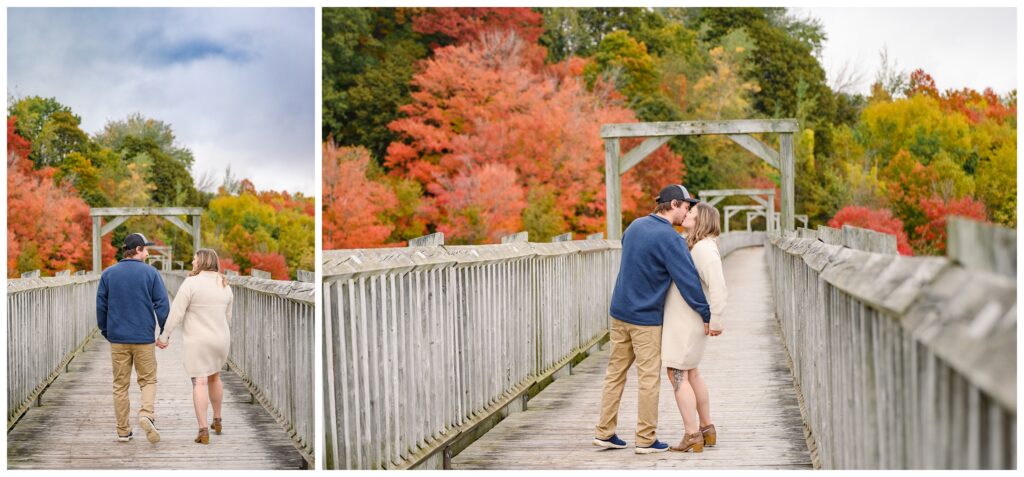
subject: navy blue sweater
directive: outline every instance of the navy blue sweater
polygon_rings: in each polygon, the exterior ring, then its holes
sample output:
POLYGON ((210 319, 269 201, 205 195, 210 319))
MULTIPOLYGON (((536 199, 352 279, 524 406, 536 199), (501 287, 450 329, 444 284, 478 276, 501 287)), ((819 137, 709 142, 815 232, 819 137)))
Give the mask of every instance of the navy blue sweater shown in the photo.
POLYGON ((147 344, 155 342, 156 326, 155 317, 161 333, 167 318, 169 310, 168 296, 161 277, 155 268, 136 259, 125 259, 102 272, 96 299, 97 324, 103 336, 111 343, 130 344, 147 344))
POLYGON ((631 324, 646 326, 660 326, 663 322, 664 305, 669 286, 675 282, 683 298, 695 312, 701 315, 705 323, 710 322, 710 308, 702 289, 700 279, 684 239, 677 233, 668 220, 652 214, 633 221, 623 234, 621 265, 612 296, 610 311, 612 317, 631 324))

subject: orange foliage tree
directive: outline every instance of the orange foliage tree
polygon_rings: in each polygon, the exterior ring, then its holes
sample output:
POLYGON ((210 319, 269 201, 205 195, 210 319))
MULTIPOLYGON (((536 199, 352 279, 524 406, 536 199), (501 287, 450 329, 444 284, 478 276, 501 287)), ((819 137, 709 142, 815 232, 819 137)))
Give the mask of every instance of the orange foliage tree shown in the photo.
MULTIPOLYGON (((73 269, 79 270, 91 268, 91 247, 81 246, 91 242, 91 222, 88 205, 77 196, 73 188, 69 186, 58 186, 53 179, 56 169, 49 167, 34 171, 26 153, 30 148, 29 142, 15 133, 13 118, 8 120, 7 200, 8 226, 8 277, 17 277, 20 272, 38 269, 45 275, 51 275, 58 271, 73 269)), ((108 236, 103 243, 103 254, 105 258, 112 258, 115 251, 108 236)))
POLYGON ((328 249, 375 247, 384 244, 394 227, 382 217, 385 212, 398 206, 398 202, 394 192, 385 184, 369 178, 371 160, 369 152, 365 148, 335 147, 330 140, 323 144, 322 206, 323 248, 328 249))
POLYGON ((459 8, 429 8, 413 19, 413 28, 416 32, 427 35, 437 35, 450 40, 448 43, 463 43, 477 40, 483 33, 499 29, 510 29, 516 32, 519 37, 530 43, 536 43, 544 31, 542 14, 529 8, 457 7, 459 8))
POLYGON ((888 209, 875 209, 859 206, 847 206, 840 210, 836 214, 828 223, 828 227, 842 228, 843 224, 895 235, 897 240, 897 252, 902 255, 913 255, 902 221, 894 217, 888 209))
MULTIPOLYGON (((535 241, 563 232, 592 233, 604 229, 605 192, 603 175, 604 151, 599 132, 601 124, 635 122, 636 116, 622 105, 622 98, 605 85, 588 92, 582 83, 580 65, 544 66, 535 59, 544 57, 544 50, 510 32, 484 33, 479 41, 436 49, 434 58, 425 60, 413 80, 413 101, 401 109, 405 116, 389 125, 401 138, 389 146, 385 163, 394 177, 410 178, 422 184, 426 193, 416 214, 427 224, 450 235, 458 243, 492 243, 499 235, 516 232, 520 222, 535 241)), ((628 219, 650 211, 661 182, 679 182, 683 176, 682 159, 664 149, 624 176, 622 188, 623 209, 628 219)))
POLYGON ((926 219, 925 223, 916 227, 915 231, 917 235, 915 243, 916 248, 930 255, 940 255, 945 253, 947 234, 946 225, 948 217, 953 215, 963 217, 987 223, 986 212, 984 204, 970 197, 965 197, 958 199, 943 200, 940 196, 926 199, 922 199, 920 204, 926 219))
POLYGON ((289 280, 289 270, 284 255, 276 252, 250 252, 247 258, 251 264, 251 268, 262 270, 270 273, 272 279, 279 280, 289 280))

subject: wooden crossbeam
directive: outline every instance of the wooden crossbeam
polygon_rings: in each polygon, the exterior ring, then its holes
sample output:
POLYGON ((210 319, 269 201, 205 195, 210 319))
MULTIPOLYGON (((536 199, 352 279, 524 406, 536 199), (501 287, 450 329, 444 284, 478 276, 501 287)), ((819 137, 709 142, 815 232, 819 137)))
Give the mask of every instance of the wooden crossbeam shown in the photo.
POLYGON ((90 211, 90 216, 162 216, 201 215, 204 209, 200 207, 117 207, 113 208, 92 208, 90 211))
POLYGON ((735 134, 768 133, 794 133, 798 131, 797 121, 793 119, 773 119, 769 120, 751 119, 744 120, 661 122, 613 124, 603 125, 601 129, 601 137, 607 139, 629 137, 653 137, 657 136, 735 134))

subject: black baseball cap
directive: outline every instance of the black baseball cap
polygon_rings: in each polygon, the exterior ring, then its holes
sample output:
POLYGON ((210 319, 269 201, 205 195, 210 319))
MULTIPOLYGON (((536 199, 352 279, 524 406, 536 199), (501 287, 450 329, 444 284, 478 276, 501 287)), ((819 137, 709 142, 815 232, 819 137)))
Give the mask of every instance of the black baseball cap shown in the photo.
POLYGON ((682 200, 694 204, 698 203, 701 201, 690 196, 687 190, 684 186, 677 184, 672 184, 663 188, 656 199, 657 203, 667 203, 673 200, 682 200))
POLYGON ((125 237, 123 249, 127 250, 132 249, 143 246, 152 246, 156 244, 153 242, 147 241, 146 237, 140 233, 132 233, 125 237))

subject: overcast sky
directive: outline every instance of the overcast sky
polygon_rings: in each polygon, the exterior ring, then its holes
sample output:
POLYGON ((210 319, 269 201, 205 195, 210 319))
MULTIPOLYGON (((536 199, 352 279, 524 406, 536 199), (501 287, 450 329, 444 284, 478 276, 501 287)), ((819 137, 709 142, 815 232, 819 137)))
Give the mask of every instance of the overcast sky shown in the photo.
POLYGON ((1014 8, 794 8, 790 11, 800 17, 812 16, 822 20, 828 39, 823 50, 822 65, 829 75, 830 83, 845 64, 850 64, 864 79, 852 92, 868 93, 881 63, 879 53, 884 46, 899 68, 908 72, 921 67, 933 77, 940 91, 970 87, 979 91, 991 86, 998 94, 1004 94, 1017 87, 1017 14, 1014 8))
POLYGON ((108 121, 122 119, 134 112, 172 124, 179 145, 190 148, 194 155, 193 178, 208 172, 216 175, 219 183, 228 164, 236 177, 251 178, 258 190, 272 189, 313 194, 316 146, 314 91, 314 13, 312 8, 189 9, 9 8, 8 13, 8 93, 17 97, 33 96, 55 97, 82 118, 82 129, 91 134, 99 132, 108 121))

